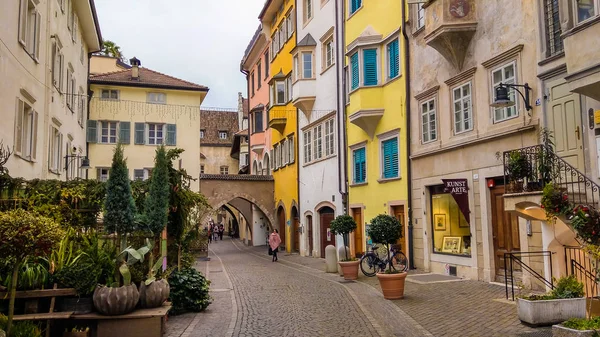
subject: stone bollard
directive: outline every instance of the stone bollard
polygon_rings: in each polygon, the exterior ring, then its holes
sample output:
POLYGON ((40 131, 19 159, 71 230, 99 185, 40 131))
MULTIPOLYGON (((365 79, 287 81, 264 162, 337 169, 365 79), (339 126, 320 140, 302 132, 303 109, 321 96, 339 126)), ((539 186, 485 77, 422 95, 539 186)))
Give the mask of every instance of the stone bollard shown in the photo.
MULTIPOLYGON (((343 246, 342 246, 337 249, 338 257, 338 261, 341 261, 345 259, 346 257, 346 251, 345 251, 343 246)), ((338 272, 340 276, 343 276, 343 274, 341 266, 338 263, 338 272)), ((349 247, 346 247, 346 248, 348 252, 348 257, 350 257, 350 251, 349 247)))
POLYGON ((327 245, 325 249, 326 268, 326 272, 329 273, 336 273, 338 270, 338 266, 335 246, 331 245, 327 245))

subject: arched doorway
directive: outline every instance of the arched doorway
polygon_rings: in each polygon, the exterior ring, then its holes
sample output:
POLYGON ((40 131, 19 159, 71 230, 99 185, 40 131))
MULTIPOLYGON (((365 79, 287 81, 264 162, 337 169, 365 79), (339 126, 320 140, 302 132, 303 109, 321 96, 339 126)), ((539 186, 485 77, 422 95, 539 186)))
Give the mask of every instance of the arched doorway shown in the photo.
POLYGON ((285 233, 286 231, 286 219, 284 207, 280 206, 277 211, 278 227, 279 225, 278 230, 282 241, 281 244, 282 250, 286 245, 285 233))
POLYGON ((335 245, 335 236, 330 231, 330 224, 334 218, 334 210, 328 206, 324 206, 318 211, 320 216, 320 220, 321 256, 323 259, 325 256, 325 247, 328 245, 335 245))
POLYGON ((252 168, 252 172, 250 173, 256 175, 260 174, 258 170, 258 167, 256 159, 253 163, 252 168))
POLYGON ((264 161, 263 168, 265 173, 262 173, 266 175, 271 175, 270 163, 270 159, 268 154, 265 154, 263 161, 264 161))
POLYGON ((308 231, 308 245, 307 249, 309 256, 312 256, 312 252, 314 248, 313 237, 313 226, 312 215, 308 215, 306 218, 306 222, 308 231))
POLYGON ((291 231, 292 247, 292 251, 300 252, 300 242, 299 223, 299 219, 297 209, 294 205, 291 210, 291 219, 290 219, 292 224, 291 231))
POLYGON ((260 175, 264 175, 263 174, 262 162, 259 162, 258 166, 258 170, 256 174, 260 175))

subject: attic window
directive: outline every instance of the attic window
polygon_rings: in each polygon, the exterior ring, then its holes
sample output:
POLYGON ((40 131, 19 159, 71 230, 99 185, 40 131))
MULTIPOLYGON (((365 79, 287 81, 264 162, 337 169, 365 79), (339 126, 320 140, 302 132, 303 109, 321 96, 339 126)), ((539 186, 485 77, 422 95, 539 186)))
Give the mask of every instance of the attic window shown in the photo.
POLYGON ((226 131, 219 131, 219 139, 226 140, 228 137, 228 132, 226 131))

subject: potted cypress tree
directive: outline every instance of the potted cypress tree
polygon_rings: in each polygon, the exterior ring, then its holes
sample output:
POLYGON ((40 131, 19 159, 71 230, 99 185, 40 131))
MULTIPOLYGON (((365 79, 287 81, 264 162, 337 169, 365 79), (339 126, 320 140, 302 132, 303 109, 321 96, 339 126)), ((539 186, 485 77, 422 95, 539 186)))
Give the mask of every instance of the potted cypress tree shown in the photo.
MULTIPOLYGON (((161 145, 156 151, 155 160, 155 164, 150 181, 149 194, 145 201, 145 222, 150 232, 154 235, 153 239, 155 244, 168 221, 169 201, 170 196, 168 175, 168 164, 167 153, 165 147, 161 145)), ((159 307, 168 299, 170 290, 169 285, 166 279, 157 280, 156 276, 162 264, 160 257, 157 262, 154 262, 155 258, 154 249, 150 249, 149 269, 147 279, 140 284, 140 300, 142 307, 147 308, 159 307)))
POLYGON ((344 279, 349 280, 356 280, 358 277, 358 273, 359 261, 354 258, 349 258, 347 249, 348 243, 348 235, 354 231, 357 226, 353 218, 349 215, 340 215, 333 220, 330 225, 331 232, 335 235, 342 235, 343 241, 344 242, 345 258, 338 262, 341 268, 343 273, 344 279))
POLYGON ((114 283, 110 286, 98 286, 95 290, 93 296, 94 305, 99 312, 108 315, 120 315, 133 311, 139 300, 139 293, 136 285, 131 283, 131 277, 128 266, 143 259, 147 247, 138 251, 127 247, 127 234, 135 230, 135 219, 136 208, 132 193, 126 161, 121 144, 117 144, 113 157, 106 188, 106 197, 104 205, 104 228, 107 233, 117 233, 121 254, 117 257, 114 283))
MULTIPOLYGON (((371 224, 367 233, 374 243, 382 244, 386 247, 387 253, 387 260, 390 261, 390 245, 395 244, 402 236, 402 226, 398 220, 392 216, 384 214, 380 214, 371 220, 371 224)), ((399 299, 403 298, 405 281, 408 272, 400 272, 392 269, 391 264, 388 264, 388 269, 377 274, 383 294, 385 299, 399 299)))

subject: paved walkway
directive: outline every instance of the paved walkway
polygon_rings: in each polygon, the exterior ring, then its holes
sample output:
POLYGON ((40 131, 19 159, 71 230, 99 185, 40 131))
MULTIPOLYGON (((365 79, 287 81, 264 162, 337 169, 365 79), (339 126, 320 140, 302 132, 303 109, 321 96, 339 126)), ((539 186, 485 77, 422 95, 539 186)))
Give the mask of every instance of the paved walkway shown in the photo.
POLYGON ((278 263, 272 263, 264 247, 246 247, 240 241, 226 239, 210 245, 209 261, 198 260, 195 266, 211 280, 211 295, 214 301, 205 312, 171 317, 167 325, 168 337, 227 336, 254 336, 258 337, 279 336, 472 336, 552 336, 549 329, 532 329, 521 324, 516 317, 515 305, 504 302, 504 287, 473 281, 425 284, 407 283, 405 300, 391 301, 383 299, 376 278, 360 277, 359 282, 345 281, 336 274, 326 274, 323 259, 301 257, 297 255, 280 254, 278 263))

